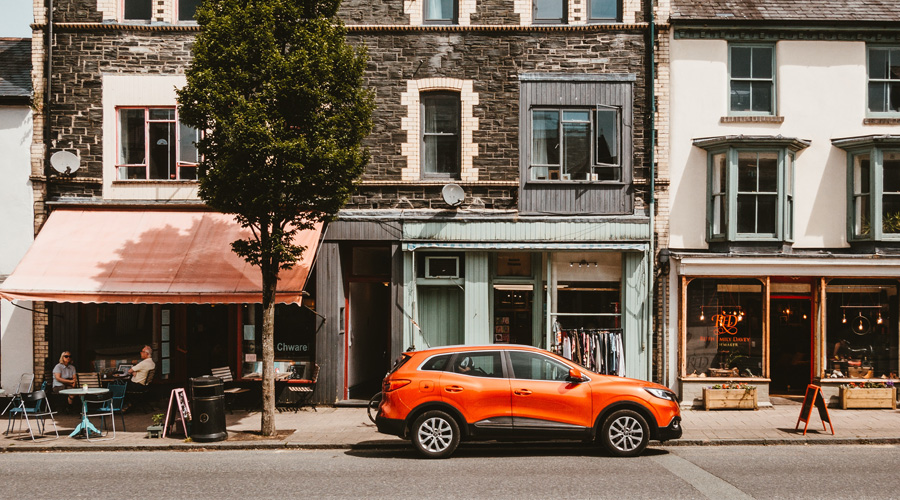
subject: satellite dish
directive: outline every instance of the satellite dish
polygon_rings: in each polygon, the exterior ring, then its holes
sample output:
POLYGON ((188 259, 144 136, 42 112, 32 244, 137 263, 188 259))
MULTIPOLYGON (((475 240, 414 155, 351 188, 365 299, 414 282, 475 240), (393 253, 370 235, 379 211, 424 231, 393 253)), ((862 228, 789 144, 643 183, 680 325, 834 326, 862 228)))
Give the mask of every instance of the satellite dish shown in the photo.
POLYGON ((72 153, 67 151, 58 151, 51 155, 50 162, 52 167, 58 172, 62 174, 71 174, 78 170, 80 166, 80 161, 79 157, 72 153))
POLYGON ((442 189, 442 197, 447 204, 453 207, 460 206, 465 197, 465 193, 462 187, 454 183, 445 185, 442 189))

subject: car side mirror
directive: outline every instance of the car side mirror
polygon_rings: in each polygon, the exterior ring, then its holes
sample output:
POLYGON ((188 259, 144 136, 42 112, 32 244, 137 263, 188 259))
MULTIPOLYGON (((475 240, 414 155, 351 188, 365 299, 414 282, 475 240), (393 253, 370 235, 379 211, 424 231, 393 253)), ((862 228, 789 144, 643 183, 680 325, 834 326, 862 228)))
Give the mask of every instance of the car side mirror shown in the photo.
POLYGON ((584 382, 584 378, 583 374, 579 370, 575 368, 570 368, 568 375, 568 380, 575 383, 579 383, 584 382))

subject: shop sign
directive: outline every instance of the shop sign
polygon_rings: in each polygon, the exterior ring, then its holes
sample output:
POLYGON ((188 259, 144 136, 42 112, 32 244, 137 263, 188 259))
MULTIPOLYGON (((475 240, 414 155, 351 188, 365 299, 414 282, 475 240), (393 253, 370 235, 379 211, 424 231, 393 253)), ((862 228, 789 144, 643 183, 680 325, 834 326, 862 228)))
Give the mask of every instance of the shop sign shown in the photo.
POLYGON ((276 351, 286 353, 290 353, 309 352, 309 344, 290 344, 282 342, 276 343, 276 351))

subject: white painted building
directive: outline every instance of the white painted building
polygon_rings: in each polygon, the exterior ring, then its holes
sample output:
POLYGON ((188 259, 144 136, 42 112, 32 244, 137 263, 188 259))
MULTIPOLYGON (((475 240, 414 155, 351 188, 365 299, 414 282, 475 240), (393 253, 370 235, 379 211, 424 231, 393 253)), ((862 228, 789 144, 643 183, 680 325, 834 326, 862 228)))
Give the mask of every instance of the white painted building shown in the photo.
POLYGON ((762 404, 772 395, 802 394, 808 383, 822 383, 827 398, 837 396, 840 382, 897 378, 900 268, 900 12, 890 2, 845 2, 762 0, 753 2, 674 0, 670 34, 670 163, 668 247, 671 255, 667 286, 668 385, 681 389, 684 404, 699 403, 703 387, 726 382, 743 382, 758 386, 762 404))
MULTIPOLYGON (((0 176, 3 180, 0 186, 0 283, 10 274, 28 249, 34 237, 34 221, 32 184, 29 178, 31 170, 30 150, 32 138, 32 111, 30 106, 32 94, 31 77, 31 40, 19 38, 0 38, 0 176)), ((33 372, 32 315, 29 302, 18 302, 19 308, 4 300, 0 300, 0 387, 8 391, 15 390, 21 374, 33 372)))

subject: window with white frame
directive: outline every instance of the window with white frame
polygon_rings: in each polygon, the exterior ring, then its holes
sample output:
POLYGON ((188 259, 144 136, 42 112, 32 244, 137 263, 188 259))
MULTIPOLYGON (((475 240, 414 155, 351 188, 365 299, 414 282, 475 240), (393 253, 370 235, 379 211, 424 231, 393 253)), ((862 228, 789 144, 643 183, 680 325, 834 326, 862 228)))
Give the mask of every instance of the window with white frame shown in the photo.
POLYGON ((848 177, 849 237, 850 241, 900 241, 900 136, 892 135, 882 135, 834 139, 832 143, 848 152, 848 177))
POLYGON ((460 174, 461 143, 460 138, 460 97, 458 92, 423 92, 420 97, 422 109, 422 169, 423 177, 439 177, 458 178, 460 174))
POLYGON ((532 21, 536 24, 565 24, 567 21, 567 14, 568 8, 566 0, 533 0, 533 14, 532 21))
POLYGON ((694 144, 708 151, 707 214, 707 240, 711 242, 756 241, 788 242, 793 240, 793 199, 794 163, 796 152, 808 146, 808 142, 790 138, 772 137, 735 136, 694 140, 694 144))
POLYGON ((620 145, 620 114, 618 108, 599 106, 595 108, 532 108, 532 123, 531 180, 596 181, 621 181, 620 145))
POLYGON ((424 0, 424 24, 457 24, 458 14, 458 4, 457 0, 424 0))
POLYGON ((885 114, 896 115, 900 114, 900 45, 891 47, 868 47, 868 111, 873 114, 885 114))
POLYGON ((730 113, 736 115, 775 115, 775 51, 773 45, 759 45, 731 44, 729 48, 729 92, 730 96, 729 107, 730 113))
POLYGON ((152 0, 123 0, 123 19, 127 21, 150 21, 152 17, 153 4, 152 0))
POLYGON ((199 137, 197 130, 180 123, 177 118, 177 111, 175 107, 122 107, 117 109, 118 123, 117 180, 197 180, 199 158, 196 143, 199 137))
POLYGON ((587 16, 588 22, 608 22, 617 21, 621 18, 620 9, 621 4, 620 0, 588 0, 588 9, 587 16))

